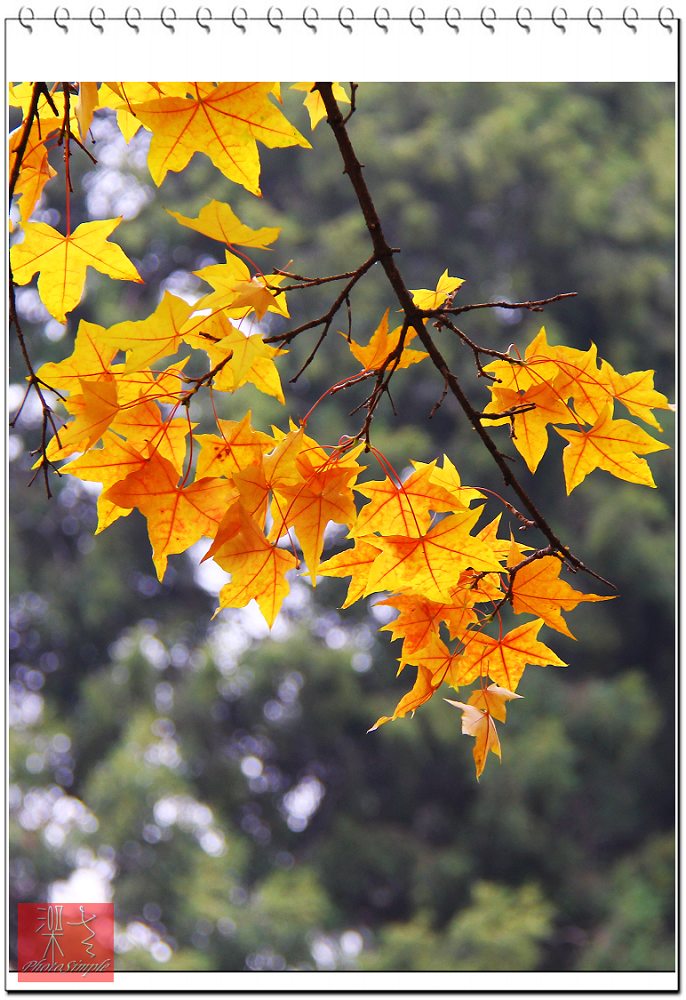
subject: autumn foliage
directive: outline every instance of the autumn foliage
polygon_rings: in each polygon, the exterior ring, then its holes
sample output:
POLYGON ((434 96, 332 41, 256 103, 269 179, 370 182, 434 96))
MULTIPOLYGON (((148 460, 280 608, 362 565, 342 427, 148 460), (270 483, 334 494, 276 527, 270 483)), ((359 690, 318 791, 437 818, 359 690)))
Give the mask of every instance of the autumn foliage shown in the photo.
MULTIPOLYGON (((504 723, 527 666, 565 666, 540 632, 572 634, 565 615, 581 603, 611 599, 607 583, 590 570, 604 594, 583 592, 565 580, 563 571, 588 569, 554 532, 517 479, 517 469, 500 450, 511 442, 532 474, 547 451, 551 430, 565 440, 562 472, 569 495, 596 469, 643 487, 655 485, 645 456, 667 447, 652 433, 662 430, 653 412, 670 404, 654 387, 652 370, 621 374, 590 345, 584 350, 551 343, 543 326, 530 341, 501 352, 478 345, 455 323, 459 315, 494 303, 460 304, 462 277, 427 275, 428 288, 407 289, 387 244, 345 127, 356 97, 336 84, 299 84, 314 127, 327 118, 369 230, 373 253, 354 271, 324 278, 341 288, 324 317, 289 328, 288 297, 323 282, 281 268, 264 274, 251 256, 277 243, 278 228, 250 229, 229 206, 232 183, 260 196, 259 147, 310 146, 281 112, 279 86, 266 83, 15 84, 9 102, 22 110, 22 122, 10 137, 10 190, 14 200, 9 314, 26 360, 29 386, 43 406, 43 435, 34 466, 47 485, 54 471, 100 484, 98 533, 135 510, 146 519, 156 574, 162 580, 169 560, 204 538, 211 540, 207 555, 231 576, 219 595, 219 609, 257 604, 271 627, 295 576, 349 579, 344 607, 372 596, 397 614, 384 628, 398 644, 398 672, 411 668, 414 682, 390 715, 376 720, 372 729, 412 713, 441 690, 462 714, 462 731, 473 737, 477 777, 491 752, 501 756, 496 723, 504 723), (127 142, 141 127, 151 133, 147 165, 157 186, 169 171, 183 171, 196 153, 205 154, 226 178, 227 202, 210 201, 194 219, 170 210, 177 224, 223 246, 224 262, 196 271, 209 290, 193 305, 167 291, 150 317, 106 327, 82 320, 74 333, 69 356, 34 370, 14 304, 14 286, 35 281, 46 310, 62 324, 80 302, 89 266, 119 281, 142 281, 135 267, 115 241, 121 218, 86 222, 70 230, 69 157, 89 155, 89 128, 94 114, 113 113, 127 142), (453 395, 501 470, 510 499, 465 483, 449 454, 413 464, 404 479, 374 444, 373 417, 396 371, 415 365, 437 369, 437 385, 453 395), (354 287, 375 267, 389 282, 388 308, 360 342, 344 331, 337 338, 342 376, 297 424, 290 418, 278 361, 296 338, 320 331, 308 347, 310 361, 354 287), (371 385, 360 427, 352 422, 335 442, 317 442, 308 431, 308 417, 327 397, 359 382, 371 385), (222 418, 222 398, 248 387, 284 404, 281 426, 255 428, 249 407, 239 421, 222 418), (65 157, 65 232, 31 219, 45 185, 55 181, 54 156, 65 157), (474 404, 440 353, 441 338, 459 338, 474 366, 481 402, 474 404), (196 433, 192 407, 199 393, 212 395, 213 433, 196 433), (347 529, 345 547, 329 551, 327 530, 331 522, 347 529), (280 317, 282 332, 267 336, 260 323, 268 312, 280 317), (506 606, 522 622, 508 629, 503 612, 506 606)), ((500 305, 539 311, 552 299, 500 305)))

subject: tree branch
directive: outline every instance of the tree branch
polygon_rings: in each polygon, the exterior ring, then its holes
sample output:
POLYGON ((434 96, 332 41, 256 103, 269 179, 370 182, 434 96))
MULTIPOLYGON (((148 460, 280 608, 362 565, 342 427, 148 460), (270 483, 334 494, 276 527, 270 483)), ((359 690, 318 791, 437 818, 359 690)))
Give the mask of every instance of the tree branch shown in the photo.
POLYGON ((327 112, 327 119, 336 140, 344 165, 344 169, 356 194, 374 250, 374 256, 381 264, 406 318, 406 324, 416 330, 418 337, 431 359, 499 469, 505 482, 517 495, 531 515, 533 521, 547 539, 555 552, 559 552, 574 570, 583 570, 598 579, 604 579, 585 566, 560 539, 519 482, 483 425, 481 416, 471 404, 462 387, 434 342, 425 325, 423 311, 418 309, 394 259, 394 254, 385 237, 382 224, 363 174, 362 166, 355 152, 330 84, 317 82, 314 87, 320 93, 327 112))

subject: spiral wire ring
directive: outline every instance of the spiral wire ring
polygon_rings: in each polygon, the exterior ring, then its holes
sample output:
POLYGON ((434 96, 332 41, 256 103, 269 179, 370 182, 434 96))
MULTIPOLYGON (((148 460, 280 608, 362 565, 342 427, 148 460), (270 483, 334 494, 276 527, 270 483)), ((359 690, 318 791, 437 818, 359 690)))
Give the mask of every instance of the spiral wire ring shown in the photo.
POLYGON ((568 22, 577 21, 584 23, 600 36, 603 31, 604 23, 619 21, 636 36, 640 20, 654 20, 671 35, 677 22, 673 7, 661 6, 656 16, 642 18, 636 6, 627 5, 620 16, 605 16, 603 9, 595 5, 589 6, 585 15, 570 16, 564 6, 554 6, 547 17, 534 16, 529 6, 518 6, 514 16, 498 14, 494 6, 484 6, 478 16, 463 16, 459 8, 449 5, 441 16, 428 14, 423 6, 412 6, 407 13, 393 16, 387 6, 376 6, 372 15, 363 14, 358 17, 351 6, 340 6, 337 15, 321 14, 317 6, 306 5, 299 16, 287 16, 279 6, 270 6, 265 15, 251 15, 244 6, 235 6, 228 15, 215 17, 209 6, 199 6, 194 16, 179 16, 173 6, 163 6, 156 17, 144 16, 136 5, 127 7, 123 16, 108 16, 102 6, 93 6, 87 16, 72 16, 68 7, 55 6, 52 16, 37 16, 32 7, 23 4, 16 16, 7 20, 16 21, 29 34, 33 33, 35 21, 50 21, 67 35, 71 22, 87 20, 102 36, 108 20, 125 22, 137 36, 141 32, 140 22, 158 20, 171 34, 175 33, 177 23, 192 20, 209 35, 214 21, 228 21, 244 35, 249 21, 266 22, 278 35, 283 32, 283 23, 299 20, 316 37, 320 22, 335 22, 349 34, 353 34, 355 22, 372 22, 386 35, 389 31, 389 23, 393 21, 407 22, 420 34, 425 34, 425 24, 433 21, 442 22, 456 34, 460 34, 462 22, 477 21, 493 36, 496 31, 496 25, 501 22, 514 22, 529 36, 533 23, 548 20, 565 35, 568 22))

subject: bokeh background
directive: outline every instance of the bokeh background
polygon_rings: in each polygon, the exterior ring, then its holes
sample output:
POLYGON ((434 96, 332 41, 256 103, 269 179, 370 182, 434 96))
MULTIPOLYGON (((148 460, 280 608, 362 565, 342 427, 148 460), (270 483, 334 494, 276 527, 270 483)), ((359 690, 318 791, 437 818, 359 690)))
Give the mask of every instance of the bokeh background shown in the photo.
MULTIPOLYGON (((412 677, 394 678, 396 653, 371 602, 340 613, 345 581, 297 582, 272 633, 252 607, 212 619, 219 576, 194 553, 173 558, 162 585, 154 575, 144 521, 136 512, 94 539, 95 496, 88 483, 55 478, 53 500, 31 479, 29 451, 40 443, 39 413, 29 405, 10 437, 10 915, 20 900, 115 900, 119 970, 365 969, 370 970, 671 970, 674 966, 674 452, 650 456, 658 490, 632 486, 596 471, 570 499, 564 496, 559 441, 552 444, 535 480, 517 466, 556 530, 590 566, 616 583, 621 599, 578 609, 569 619, 578 641, 548 635, 568 669, 529 667, 503 733, 503 765, 492 757, 478 785, 459 714, 437 698, 410 718, 366 735, 375 718, 391 710, 412 677)), ((526 346, 544 319, 550 340, 586 349, 591 340, 619 371, 656 368, 656 387, 674 399, 674 88, 655 84, 362 85, 349 129, 409 287, 430 287, 445 268, 467 279, 460 300, 523 299, 576 290, 578 297, 537 314, 487 311, 464 318, 464 327, 479 343, 526 346)), ((94 121, 96 168, 74 150, 72 221, 124 215, 116 237, 148 283, 141 286, 89 276, 87 296, 64 328, 46 315, 32 286, 19 290, 18 302, 35 364, 67 356, 79 317, 106 325, 151 313, 163 289, 196 297, 203 286, 190 272, 220 259, 221 247, 173 222, 164 207, 192 216, 210 198, 228 201, 246 223, 283 226, 276 252, 255 254, 264 270, 289 264, 300 274, 322 275, 354 268, 369 254, 368 238, 325 122, 313 135, 314 150, 263 151, 262 201, 229 184, 202 155, 155 190, 145 166, 148 135, 142 131, 127 147, 107 115, 94 121)), ((384 405, 374 420, 375 441, 397 468, 447 452, 468 484, 502 488, 491 462, 449 399, 427 420, 443 386, 421 365, 394 377, 396 416, 384 405)), ((334 379, 354 369, 335 331, 290 394, 292 416, 302 416, 334 379)), ((373 272, 353 293, 352 334, 365 343, 391 299, 383 278, 373 272)), ((332 442, 360 425, 348 412, 359 400, 351 390, 320 406, 311 425, 317 439, 332 442)), ((245 389, 221 402, 220 416, 237 419, 251 406, 256 427, 287 421, 277 402, 245 389)), ((318 315, 332 301, 327 288, 290 295, 294 323, 318 315)), ((487 401, 468 353, 447 342, 444 347, 475 402, 487 401)), ((37 216, 60 228, 65 190, 59 178, 49 185, 37 216)), ((24 372, 18 348, 10 345, 10 410, 22 400, 24 372)), ((298 369, 313 343, 304 336, 283 363, 284 381, 298 369)), ((285 113, 309 135, 300 95, 285 91, 285 113)), ((661 413, 667 443, 673 441, 673 413, 661 413)), ((574 586, 596 591, 596 581, 573 579, 574 586)))

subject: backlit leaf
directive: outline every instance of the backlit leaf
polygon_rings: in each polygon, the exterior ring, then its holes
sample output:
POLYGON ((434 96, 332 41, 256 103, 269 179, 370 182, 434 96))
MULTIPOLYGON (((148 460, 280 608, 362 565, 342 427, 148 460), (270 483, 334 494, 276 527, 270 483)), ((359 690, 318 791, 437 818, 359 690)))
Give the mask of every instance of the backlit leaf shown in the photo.
POLYGON ((602 469, 623 480, 652 487, 656 486, 647 462, 638 456, 668 449, 667 445, 656 440, 638 426, 625 419, 614 420, 612 416, 613 407, 610 403, 589 430, 572 431, 556 428, 557 433, 569 442, 563 453, 563 465, 568 495, 595 469, 602 469))
POLYGON ((257 140, 270 148, 297 145, 309 147, 308 143, 288 121, 270 99, 271 83, 223 83, 216 87, 198 84, 192 84, 193 97, 166 97, 135 105, 132 109, 137 117, 153 134, 148 159, 151 176, 157 185, 161 184, 168 171, 182 171, 196 152, 204 153, 225 176, 257 195, 261 194, 259 186, 260 169, 257 140))
POLYGON ((91 267, 117 280, 142 281, 136 269, 118 245, 108 242, 107 238, 121 222, 121 218, 82 223, 70 235, 64 236, 45 223, 28 223, 24 228, 25 240, 13 246, 10 253, 15 282, 24 286, 39 271, 38 292, 47 310, 60 322, 66 322, 66 314, 75 308, 81 300, 87 268, 91 267))

